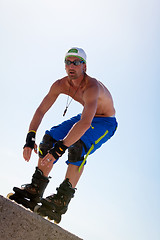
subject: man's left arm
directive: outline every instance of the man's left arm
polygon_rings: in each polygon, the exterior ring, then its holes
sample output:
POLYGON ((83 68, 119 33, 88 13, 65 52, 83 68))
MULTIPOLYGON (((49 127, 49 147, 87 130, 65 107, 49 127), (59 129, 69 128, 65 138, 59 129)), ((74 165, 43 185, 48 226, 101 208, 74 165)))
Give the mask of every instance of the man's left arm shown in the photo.
POLYGON ((48 167, 48 159, 50 159, 50 164, 52 164, 57 157, 63 154, 65 150, 80 139, 89 128, 91 125, 92 120, 94 117, 96 113, 97 107, 98 98, 99 94, 99 89, 97 85, 93 86, 92 86, 86 90, 83 97, 84 103, 84 107, 82 113, 81 118, 71 129, 67 135, 63 140, 62 142, 57 142, 57 143, 56 147, 52 148, 48 154, 44 157, 42 161, 42 165, 47 165, 48 167), (55 152, 57 156, 55 159, 55 156, 54 158, 55 152))
POLYGON ((93 85, 85 91, 83 98, 84 102, 84 106, 81 117, 80 121, 75 124, 71 129, 68 134, 63 140, 63 144, 69 147, 70 146, 80 139, 89 128, 91 125, 91 123, 96 113, 97 107, 98 98, 99 94, 99 89, 97 85, 93 85))

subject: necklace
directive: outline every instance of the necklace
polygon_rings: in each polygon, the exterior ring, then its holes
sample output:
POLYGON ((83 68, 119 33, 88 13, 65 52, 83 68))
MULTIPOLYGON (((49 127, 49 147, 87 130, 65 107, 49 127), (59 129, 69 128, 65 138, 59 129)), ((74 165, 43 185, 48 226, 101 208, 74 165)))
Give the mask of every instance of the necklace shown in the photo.
POLYGON ((70 85, 67 98, 66 107, 64 111, 63 116, 64 117, 68 109, 68 108, 73 100, 73 99, 78 91, 81 85, 81 84, 85 78, 85 73, 84 76, 78 87, 75 92, 73 96, 70 100, 69 102, 69 96, 71 85, 70 85))

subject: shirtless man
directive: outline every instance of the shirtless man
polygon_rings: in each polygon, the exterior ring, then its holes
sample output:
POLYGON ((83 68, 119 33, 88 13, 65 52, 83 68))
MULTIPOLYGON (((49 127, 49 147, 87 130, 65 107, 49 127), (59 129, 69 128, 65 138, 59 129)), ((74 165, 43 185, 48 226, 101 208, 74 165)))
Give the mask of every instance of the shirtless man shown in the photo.
POLYGON ((64 113, 65 114, 72 100, 73 99, 83 105, 83 109, 82 113, 66 121, 55 127, 52 127, 49 131, 47 130, 39 147, 39 156, 38 167, 33 175, 31 184, 26 184, 22 190, 31 198, 38 199, 37 202, 41 199, 49 180, 48 176, 53 166, 63 154, 67 148, 68 150, 68 166, 65 178, 63 182, 57 190, 57 194, 51 195, 44 200, 49 204, 54 205, 54 209, 62 213, 66 212, 69 203, 75 192, 75 188, 82 174, 88 155, 91 154, 110 138, 111 138, 116 130, 117 126, 115 115, 115 111, 111 95, 107 88, 100 82, 86 74, 86 55, 83 49, 79 48, 72 48, 65 54, 65 67, 67 76, 53 83, 48 94, 45 97, 36 111, 30 124, 23 152, 24 159, 29 162, 32 150, 36 152, 35 135, 44 115, 52 106, 60 94, 64 94, 68 95, 68 99, 66 109, 64 113), (71 100, 68 104, 69 96, 71 100))

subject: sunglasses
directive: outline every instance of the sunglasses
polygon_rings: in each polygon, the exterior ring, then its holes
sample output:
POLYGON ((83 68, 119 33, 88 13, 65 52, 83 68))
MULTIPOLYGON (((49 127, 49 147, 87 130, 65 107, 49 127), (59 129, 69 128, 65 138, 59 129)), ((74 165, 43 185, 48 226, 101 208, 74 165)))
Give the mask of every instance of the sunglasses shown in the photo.
POLYGON ((73 63, 75 66, 79 66, 82 62, 83 63, 85 62, 82 60, 76 60, 72 61, 68 60, 65 60, 65 64, 69 66, 70 65, 73 63))

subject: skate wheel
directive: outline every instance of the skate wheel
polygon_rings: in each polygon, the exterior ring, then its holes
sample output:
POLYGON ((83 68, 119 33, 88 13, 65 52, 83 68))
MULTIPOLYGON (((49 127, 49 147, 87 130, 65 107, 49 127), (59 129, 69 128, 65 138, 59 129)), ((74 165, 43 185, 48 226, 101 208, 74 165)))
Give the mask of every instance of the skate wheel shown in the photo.
POLYGON ((54 218, 54 222, 55 224, 59 224, 61 220, 61 215, 56 213, 55 217, 54 218))
POLYGON ((38 213, 38 212, 40 208, 39 204, 38 206, 37 204, 34 208, 34 212, 37 213, 38 213))
POLYGON ((10 199, 10 197, 14 195, 14 193, 9 193, 8 195, 7 193, 7 198, 10 199))
POLYGON ((58 225, 61 219, 62 218, 57 218, 57 216, 55 221, 54 217, 48 217, 47 218, 49 221, 53 221, 54 219, 54 224, 58 225))

